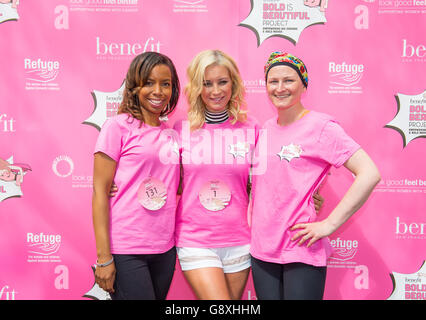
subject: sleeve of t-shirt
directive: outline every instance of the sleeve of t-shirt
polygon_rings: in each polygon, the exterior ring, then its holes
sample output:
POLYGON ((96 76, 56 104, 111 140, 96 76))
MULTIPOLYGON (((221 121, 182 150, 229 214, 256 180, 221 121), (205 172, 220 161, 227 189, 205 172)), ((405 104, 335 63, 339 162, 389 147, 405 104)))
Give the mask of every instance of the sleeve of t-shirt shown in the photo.
POLYGON ((331 164, 337 168, 341 166, 359 149, 360 149, 360 145, 353 140, 335 120, 331 120, 326 122, 324 126, 320 135, 319 141, 321 153, 320 155, 323 160, 331 164))
POLYGON ((115 119, 111 118, 106 121, 102 127, 97 140, 95 147, 94 153, 100 152, 104 153, 110 157, 117 162, 119 160, 122 148, 122 130, 119 124, 115 119))

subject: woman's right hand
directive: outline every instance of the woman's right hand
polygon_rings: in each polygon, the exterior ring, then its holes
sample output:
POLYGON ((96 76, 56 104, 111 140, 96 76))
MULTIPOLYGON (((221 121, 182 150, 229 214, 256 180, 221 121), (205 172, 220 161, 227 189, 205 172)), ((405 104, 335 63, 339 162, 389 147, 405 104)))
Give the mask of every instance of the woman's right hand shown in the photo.
POLYGON ((101 288, 109 293, 114 293, 114 284, 116 272, 116 270, 114 262, 113 261, 110 265, 103 267, 96 267, 95 274, 95 281, 101 288))

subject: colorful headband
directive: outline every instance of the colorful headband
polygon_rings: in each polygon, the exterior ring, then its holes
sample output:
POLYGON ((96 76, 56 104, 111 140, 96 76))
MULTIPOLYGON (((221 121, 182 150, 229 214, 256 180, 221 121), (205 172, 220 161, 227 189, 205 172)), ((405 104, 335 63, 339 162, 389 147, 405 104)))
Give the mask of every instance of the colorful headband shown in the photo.
POLYGON ((308 85, 308 75, 306 67, 303 62, 303 61, 296 57, 288 53, 276 51, 276 52, 271 53, 270 57, 268 58, 267 62, 264 67, 265 79, 267 79, 268 72, 273 66, 280 65, 286 65, 293 68, 297 72, 303 83, 306 88, 308 85))

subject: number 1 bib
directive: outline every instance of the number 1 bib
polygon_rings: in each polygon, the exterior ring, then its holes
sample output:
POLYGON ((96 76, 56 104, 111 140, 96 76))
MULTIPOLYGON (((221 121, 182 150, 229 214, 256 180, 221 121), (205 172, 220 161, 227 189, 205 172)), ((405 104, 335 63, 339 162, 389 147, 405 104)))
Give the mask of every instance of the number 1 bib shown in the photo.
POLYGON ((227 185, 223 182, 218 180, 209 181, 202 186, 199 192, 199 200, 203 207, 210 211, 219 211, 224 209, 229 203, 231 199, 231 194, 230 190, 227 185))

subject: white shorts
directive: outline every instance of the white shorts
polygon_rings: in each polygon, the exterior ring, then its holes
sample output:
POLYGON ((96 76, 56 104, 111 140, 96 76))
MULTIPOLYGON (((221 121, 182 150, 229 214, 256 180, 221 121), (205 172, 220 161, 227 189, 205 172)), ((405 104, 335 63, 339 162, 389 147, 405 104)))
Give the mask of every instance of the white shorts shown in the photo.
POLYGON ((177 252, 182 271, 186 271, 200 268, 213 267, 222 268, 224 273, 232 273, 241 271, 250 267, 251 265, 251 261, 249 251, 251 245, 242 245, 237 246, 218 248, 203 248, 181 247, 177 247, 177 252))

